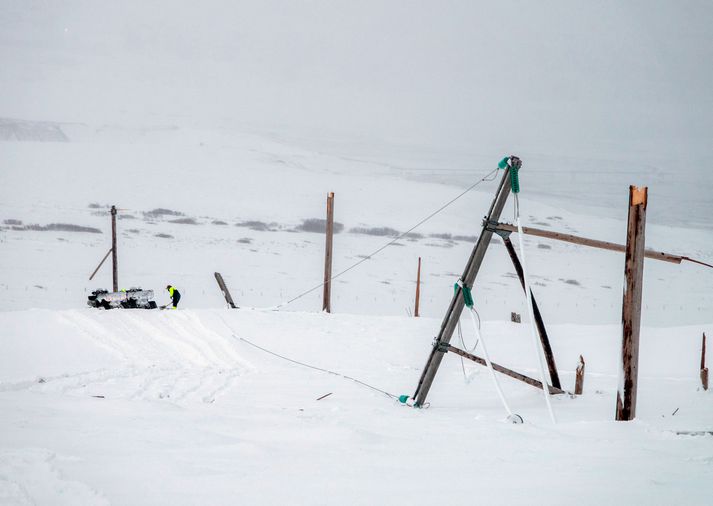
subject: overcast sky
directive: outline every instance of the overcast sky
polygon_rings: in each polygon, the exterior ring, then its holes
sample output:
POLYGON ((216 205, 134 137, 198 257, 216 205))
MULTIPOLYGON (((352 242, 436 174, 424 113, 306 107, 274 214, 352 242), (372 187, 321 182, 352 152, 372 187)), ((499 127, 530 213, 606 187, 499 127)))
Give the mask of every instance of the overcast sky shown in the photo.
POLYGON ((694 152, 710 157, 713 120, 713 36, 713 2, 598 1, 490 2, 468 1, 211 1, 48 1, 4 0, 0 5, 0 117, 107 123, 189 124, 194 123, 244 122, 301 127, 439 146, 539 146, 544 152, 578 145, 627 147, 670 155, 694 152))

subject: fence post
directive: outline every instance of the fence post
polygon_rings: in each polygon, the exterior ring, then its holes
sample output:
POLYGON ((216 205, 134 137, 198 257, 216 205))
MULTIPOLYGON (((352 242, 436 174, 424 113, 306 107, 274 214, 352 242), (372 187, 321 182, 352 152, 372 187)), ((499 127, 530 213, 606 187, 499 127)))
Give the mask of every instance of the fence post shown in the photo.
POLYGON ((420 288, 421 266, 421 257, 419 257, 418 260, 417 279, 416 283, 415 306, 414 313, 414 317, 419 317, 420 295, 420 288))

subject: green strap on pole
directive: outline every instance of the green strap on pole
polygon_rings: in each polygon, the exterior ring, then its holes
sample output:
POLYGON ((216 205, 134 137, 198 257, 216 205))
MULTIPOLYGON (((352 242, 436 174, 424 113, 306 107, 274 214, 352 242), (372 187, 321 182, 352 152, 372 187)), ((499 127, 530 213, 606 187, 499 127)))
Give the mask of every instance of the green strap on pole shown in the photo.
POLYGON ((504 157, 498 164, 498 169, 503 170, 509 167, 510 171, 510 177, 511 189, 514 194, 518 194, 520 190, 519 179, 519 167, 513 164, 510 164, 510 157, 504 157))
POLYGON ((458 289, 461 288, 465 304, 468 308, 472 308, 474 305, 474 300, 473 300, 471 288, 467 286, 463 283, 459 281, 454 286, 454 290, 457 294, 458 289))

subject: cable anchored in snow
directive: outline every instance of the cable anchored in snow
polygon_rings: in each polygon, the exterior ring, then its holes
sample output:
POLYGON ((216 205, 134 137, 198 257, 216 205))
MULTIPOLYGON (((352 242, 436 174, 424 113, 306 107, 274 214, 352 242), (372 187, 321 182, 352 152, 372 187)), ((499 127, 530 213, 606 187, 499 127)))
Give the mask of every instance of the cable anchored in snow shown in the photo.
POLYGON ((286 361, 308 368, 350 380, 365 387, 383 394, 394 400, 398 400, 403 403, 406 401, 400 401, 402 396, 398 396, 376 387, 358 379, 338 372, 312 365, 284 356, 260 346, 242 337, 238 337, 233 333, 231 333, 234 338, 267 353, 286 361))

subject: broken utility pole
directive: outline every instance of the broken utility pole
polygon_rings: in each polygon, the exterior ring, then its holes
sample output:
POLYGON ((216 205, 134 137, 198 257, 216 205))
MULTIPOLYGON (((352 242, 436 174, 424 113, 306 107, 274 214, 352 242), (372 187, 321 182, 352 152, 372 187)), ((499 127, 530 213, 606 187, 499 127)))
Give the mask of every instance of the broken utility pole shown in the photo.
POLYGON ((116 219, 117 211, 116 207, 112 204, 111 211, 112 239, 112 280, 113 292, 118 292, 118 271, 117 248, 116 223, 116 219))
POLYGON ((619 387, 616 404, 616 421, 622 421, 634 420, 636 412, 640 326, 641 322, 641 308, 645 243, 645 231, 647 200, 647 188, 629 187, 629 205, 625 259, 625 283, 622 310, 622 345, 620 361, 621 365, 619 373, 619 387))
POLYGON ((579 358, 579 363, 577 367, 575 372, 576 376, 574 394, 577 395, 581 395, 583 391, 583 387, 585 368, 585 362, 581 354, 579 358))
POLYGON ((331 313, 331 288, 332 266, 333 223, 334 203, 334 192, 329 192, 327 199, 326 239, 325 246, 325 265, 323 291, 323 305, 322 310, 331 313))

